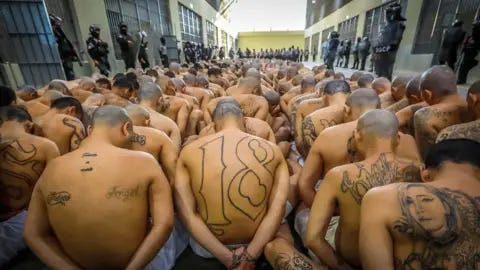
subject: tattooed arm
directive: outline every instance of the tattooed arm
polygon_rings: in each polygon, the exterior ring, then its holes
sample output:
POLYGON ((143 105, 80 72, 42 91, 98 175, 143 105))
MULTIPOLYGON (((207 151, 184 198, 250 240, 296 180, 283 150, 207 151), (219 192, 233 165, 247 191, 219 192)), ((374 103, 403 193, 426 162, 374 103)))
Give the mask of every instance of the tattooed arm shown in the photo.
POLYGON ((257 259, 262 254, 266 244, 273 239, 278 230, 285 212, 285 205, 286 203, 290 185, 288 167, 279 148, 275 147, 275 155, 280 161, 280 162, 276 169, 275 173, 274 184, 270 194, 267 212, 259 226, 252 240, 246 249, 247 253, 257 259))
POLYGON ((198 213, 196 202, 191 188, 190 181, 191 183, 189 172, 185 163, 185 149, 182 153, 177 163, 175 184, 174 185, 174 193, 175 203, 180 218, 192 236, 201 246, 205 248, 221 262, 228 267, 232 264, 232 252, 222 244, 213 234, 202 219, 199 212, 198 213))
POLYGON ((23 235, 26 242, 30 248, 49 268, 56 269, 82 269, 74 263, 74 262, 65 252, 62 248, 58 240, 54 234, 50 225, 46 208, 46 204, 40 187, 42 180, 48 178, 48 168, 38 182, 33 191, 28 210, 28 212, 24 227, 24 231, 23 235))
MULTIPOLYGON (((310 207, 312 206, 315 196, 315 190, 314 188, 317 181, 321 178, 323 171, 323 158, 321 150, 321 141, 325 141, 324 138, 315 141, 307 157, 299 179, 299 187, 300 195, 303 201, 310 207)), ((319 139, 322 135, 320 133, 319 139)))
POLYGON ((163 170, 164 169, 170 183, 173 185, 175 178, 175 171, 177 158, 178 156, 177 151, 170 138, 163 133, 161 133, 160 138, 162 142, 162 148, 159 154, 158 159, 162 165, 163 170))
POLYGON ((171 194, 171 190, 167 180, 161 168, 158 166, 156 161, 151 155, 142 162, 142 170, 148 170, 146 173, 150 175, 151 181, 148 192, 149 208, 149 212, 153 221, 152 227, 138 248, 125 269, 143 269, 156 255, 169 237, 172 229, 174 220, 173 205, 171 194))
POLYGON ((430 123, 432 120, 432 109, 427 107, 420 110, 416 112, 414 116, 414 120, 415 136, 418 148, 422 157, 425 157, 429 149, 435 142, 438 132, 432 127, 430 123))
POLYGON ((385 218, 392 210, 390 207, 385 207, 385 205, 395 205, 395 202, 389 203, 392 198, 396 200, 396 196, 388 195, 375 188, 367 192, 367 194, 363 197, 361 209, 361 217, 359 237, 359 250, 363 269, 377 269, 394 270, 393 248, 393 244, 385 218))
POLYGON ((332 217, 333 217, 336 207, 336 189, 338 189, 338 184, 336 184, 336 180, 341 177, 338 172, 331 170, 326 175, 319 188, 312 206, 308 223, 306 235, 306 247, 313 251, 318 258, 330 268, 335 269, 343 269, 344 263, 340 261, 334 250, 325 239, 326 234, 332 217))

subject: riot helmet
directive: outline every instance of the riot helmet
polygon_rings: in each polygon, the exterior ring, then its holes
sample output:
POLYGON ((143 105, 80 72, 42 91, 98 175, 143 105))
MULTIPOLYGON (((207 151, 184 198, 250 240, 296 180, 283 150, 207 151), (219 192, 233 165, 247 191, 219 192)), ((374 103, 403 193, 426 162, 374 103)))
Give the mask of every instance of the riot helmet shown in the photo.
POLYGON ((92 25, 90 25, 89 30, 89 31, 92 37, 97 38, 99 38, 100 34, 100 30, 101 30, 99 26, 95 24, 92 25))

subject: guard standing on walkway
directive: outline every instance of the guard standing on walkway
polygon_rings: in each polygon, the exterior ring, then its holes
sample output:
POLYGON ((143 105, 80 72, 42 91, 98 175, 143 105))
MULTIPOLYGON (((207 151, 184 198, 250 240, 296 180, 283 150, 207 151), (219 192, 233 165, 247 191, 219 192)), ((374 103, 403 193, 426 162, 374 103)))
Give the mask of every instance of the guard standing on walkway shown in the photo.
POLYGON ((468 36, 464 44, 462 52, 463 53, 462 58, 460 65, 457 84, 465 84, 467 81, 468 74, 470 70, 478 64, 478 61, 475 59, 480 49, 480 21, 476 21, 473 25, 472 34, 468 36))
POLYGON ((141 38, 139 51, 138 55, 138 59, 142 68, 144 70, 150 67, 150 63, 149 63, 147 51, 148 49, 148 41, 146 40, 147 36, 147 35, 143 30, 140 34, 141 38))
POLYGON ((360 37, 358 37, 356 42, 353 47, 352 52, 352 53, 354 57, 354 62, 352 68, 353 69, 359 69, 359 62, 360 64, 359 57, 359 47, 362 40, 360 37))
POLYGON ((380 77, 385 77, 391 80, 396 56, 405 28, 404 21, 407 20, 401 16, 401 4, 395 3, 386 8, 386 19, 387 23, 380 29, 378 40, 374 48, 374 62, 376 74, 380 77))
POLYGON ((348 68, 349 62, 351 51, 351 40, 346 40, 345 43, 344 52, 343 57, 344 55, 344 64, 343 68, 348 68))
POLYGON ((117 38, 117 41, 120 47, 122 53, 122 57, 125 63, 125 69, 127 70, 130 68, 135 68, 135 61, 136 55, 135 57, 136 52, 134 46, 134 40, 132 36, 128 34, 128 28, 126 24, 122 22, 119 26, 120 30, 120 32, 117 38))
POLYGON ((62 61, 62 64, 65 74, 67 80, 74 80, 75 76, 73 68, 73 62, 78 61, 80 65, 82 65, 80 61, 76 50, 73 45, 70 41, 66 36, 61 26, 61 22, 64 21, 59 17, 52 14, 49 14, 50 21, 52 28, 57 44, 60 57, 62 61))
POLYGON ((451 27, 445 31, 443 40, 441 45, 441 49, 439 57, 439 63, 442 65, 446 63, 453 70, 455 70, 455 65, 457 61, 457 57, 458 49, 464 40, 466 33, 462 28, 464 22, 460 20, 455 20, 451 27))
POLYGON ((328 45, 326 48, 325 57, 324 62, 325 62, 328 69, 334 70, 334 63, 340 41, 339 40, 339 33, 335 31, 333 31, 329 34, 328 45))
POLYGON ((92 25, 88 28, 91 36, 86 41, 88 53, 94 62, 94 64, 100 71, 100 73, 108 77, 110 70, 110 65, 108 61, 108 57, 109 49, 107 43, 100 39, 100 34, 101 28, 97 25, 92 25))

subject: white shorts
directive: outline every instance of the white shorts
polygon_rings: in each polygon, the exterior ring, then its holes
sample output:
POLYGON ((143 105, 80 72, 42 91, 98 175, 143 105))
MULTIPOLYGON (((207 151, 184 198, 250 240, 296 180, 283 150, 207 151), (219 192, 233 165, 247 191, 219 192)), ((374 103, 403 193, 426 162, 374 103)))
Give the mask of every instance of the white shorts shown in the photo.
POLYGON ((179 220, 175 218, 174 226, 172 231, 167 241, 157 254, 155 258, 145 267, 145 270, 169 270, 173 268, 176 260, 179 256, 186 248, 188 246, 188 242, 189 236, 187 231, 179 220))
POLYGON ((23 211, 7 220, 0 223, 0 267, 7 263, 12 259, 22 250, 26 248, 26 245, 23 239, 23 231, 25 220, 27 215, 27 211, 23 209, 23 211))

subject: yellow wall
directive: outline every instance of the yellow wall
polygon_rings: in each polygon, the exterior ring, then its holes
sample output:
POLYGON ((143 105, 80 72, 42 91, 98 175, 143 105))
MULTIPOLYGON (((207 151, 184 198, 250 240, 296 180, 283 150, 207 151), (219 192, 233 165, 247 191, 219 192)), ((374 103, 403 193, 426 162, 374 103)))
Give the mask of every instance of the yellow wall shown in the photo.
POLYGON ((287 48, 292 46, 299 47, 303 50, 304 44, 304 40, 305 36, 304 31, 273 31, 271 32, 240 32, 238 36, 239 38, 239 47, 243 50, 247 48, 252 49, 259 51, 261 48, 266 49, 268 48, 277 49, 287 48))

